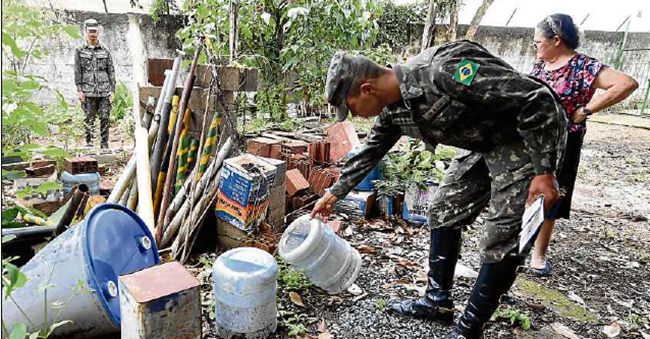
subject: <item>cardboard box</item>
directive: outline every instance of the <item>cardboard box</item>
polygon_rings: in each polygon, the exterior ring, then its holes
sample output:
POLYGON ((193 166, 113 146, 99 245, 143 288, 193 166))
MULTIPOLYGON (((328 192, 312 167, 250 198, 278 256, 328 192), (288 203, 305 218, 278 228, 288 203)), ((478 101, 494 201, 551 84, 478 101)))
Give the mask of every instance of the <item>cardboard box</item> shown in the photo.
POLYGON ((215 213, 218 218, 227 222, 242 230, 247 231, 253 230, 264 218, 268 208, 269 202, 268 198, 256 204, 252 204, 242 205, 235 201, 228 198, 223 192, 219 191, 217 195, 217 201, 215 213))
POLYGON ((249 154, 243 154, 243 155, 225 160, 223 168, 221 172, 221 178, 219 184, 219 190, 224 196, 242 206, 256 205, 267 198, 269 189, 275 178, 276 168, 267 162, 249 154))

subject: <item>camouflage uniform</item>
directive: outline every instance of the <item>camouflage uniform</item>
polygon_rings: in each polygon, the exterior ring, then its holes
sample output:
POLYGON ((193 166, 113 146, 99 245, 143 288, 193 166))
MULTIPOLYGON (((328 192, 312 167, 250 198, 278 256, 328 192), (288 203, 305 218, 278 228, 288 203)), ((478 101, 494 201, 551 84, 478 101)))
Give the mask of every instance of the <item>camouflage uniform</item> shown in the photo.
MULTIPOLYGON (((484 263, 498 262, 516 249, 529 184, 534 175, 553 173, 564 146, 567 122, 562 108, 549 87, 533 77, 520 73, 476 43, 465 41, 458 41, 430 48, 404 64, 389 65, 397 74, 402 100, 386 107, 376 119, 362 150, 350 159, 342 171, 342 176, 330 191, 340 199, 347 195, 383 157, 403 135, 422 139, 430 150, 440 143, 465 149, 453 161, 440 185, 428 214, 429 225, 433 228, 453 227, 458 228, 471 223, 491 199, 488 216, 481 241, 481 256, 484 263), (470 84, 463 84, 451 78, 465 59, 479 65, 470 84)), ((354 77, 349 74, 358 71, 353 57, 339 52, 332 58, 326 89, 329 103, 339 107, 339 119, 345 116, 345 96, 350 86, 345 80, 354 77)))
POLYGON ((98 114, 100 119, 101 141, 103 147, 108 145, 109 131, 109 115, 111 108, 111 104, 109 100, 109 95, 115 91, 115 76, 113 63, 110 51, 100 43, 92 47, 85 42, 84 44, 75 49, 75 60, 74 64, 75 72, 75 83, 78 92, 83 92, 85 96, 85 103, 81 104, 86 116, 85 122, 86 126, 86 142, 91 143, 93 138, 94 124, 95 120, 98 114))

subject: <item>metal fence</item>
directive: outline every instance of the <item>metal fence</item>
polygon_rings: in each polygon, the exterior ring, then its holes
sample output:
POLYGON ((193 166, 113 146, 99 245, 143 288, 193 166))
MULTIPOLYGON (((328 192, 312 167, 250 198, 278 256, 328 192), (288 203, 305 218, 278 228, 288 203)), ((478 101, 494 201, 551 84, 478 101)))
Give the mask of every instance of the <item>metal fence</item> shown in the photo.
POLYGON ((634 113, 647 116, 650 115, 650 104, 649 100, 650 84, 650 48, 632 48, 630 49, 623 49, 621 56, 616 65, 618 69, 630 75, 638 81, 639 87, 633 94, 620 104, 622 109, 629 113, 634 113))

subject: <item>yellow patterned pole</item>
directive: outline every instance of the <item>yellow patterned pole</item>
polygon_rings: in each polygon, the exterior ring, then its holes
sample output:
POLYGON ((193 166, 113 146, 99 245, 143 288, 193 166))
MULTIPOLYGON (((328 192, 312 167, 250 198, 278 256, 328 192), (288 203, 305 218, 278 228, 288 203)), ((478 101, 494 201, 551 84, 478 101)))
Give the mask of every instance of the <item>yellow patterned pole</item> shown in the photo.
POLYGON ((217 112, 215 112, 210 125, 205 141, 199 161, 199 168, 196 175, 196 180, 200 179, 203 174, 206 170, 213 150, 218 140, 217 134, 218 130, 218 126, 221 120, 221 118, 217 112))
MULTIPOLYGON (((160 168, 157 179, 156 190, 154 194, 154 215, 158 215, 158 211, 162 198, 162 194, 164 189, 164 185, 166 178, 169 161, 169 154, 165 154, 163 157, 163 161, 160 168)), ((171 135, 171 128, 174 126, 176 118, 179 100, 179 96, 174 95, 172 99, 172 109, 170 113, 170 118, 168 128, 168 134, 171 135)), ((165 143, 165 149, 168 147, 165 143)), ((167 139, 166 143, 170 142, 167 139)))
POLYGON ((175 192, 179 191, 182 185, 187 174, 189 166, 188 158, 190 150, 191 142, 191 136, 188 134, 190 117, 191 115, 191 110, 188 108, 185 112, 184 119, 180 136, 178 148, 177 153, 177 162, 178 166, 176 171, 175 192))

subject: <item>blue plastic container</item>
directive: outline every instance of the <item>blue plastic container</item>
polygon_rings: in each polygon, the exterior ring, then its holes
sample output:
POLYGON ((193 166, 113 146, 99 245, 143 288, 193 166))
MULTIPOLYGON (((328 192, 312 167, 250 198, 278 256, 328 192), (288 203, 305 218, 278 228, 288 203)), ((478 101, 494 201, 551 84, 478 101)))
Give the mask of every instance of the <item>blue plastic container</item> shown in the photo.
MULTIPOLYGON (((383 170, 382 172, 383 161, 382 161, 372 169, 368 174, 354 189, 358 191, 370 191, 374 189, 374 185, 373 180, 383 180, 383 170)), ((351 157, 357 154, 362 148, 355 147, 348 153, 348 157, 351 157)))
POLYGON ((61 175, 61 179, 62 187, 64 194, 68 194, 72 189, 75 186, 79 184, 85 184, 88 186, 90 195, 99 195, 100 174, 95 172, 96 173, 86 173, 78 174, 74 175, 64 170, 61 175))
POLYGON ((11 329, 14 324, 23 323, 27 325, 27 332, 31 333, 42 329, 46 323, 45 314, 45 297, 43 289, 38 287, 44 284, 51 284, 47 291, 48 322, 52 322, 52 316, 58 315, 57 321, 71 319, 72 323, 59 327, 54 334, 66 338, 82 337, 86 338, 118 332, 120 328, 120 308, 118 290, 118 276, 135 272, 159 264, 158 252, 153 237, 144 223, 136 214, 121 205, 105 203, 97 206, 91 210, 85 219, 56 238, 33 257, 21 270, 27 278, 26 285, 14 291, 11 299, 3 299, 3 320, 11 329), (62 308, 58 309, 51 304, 56 301, 67 302, 62 308), (27 322, 15 303, 31 318, 27 322))

